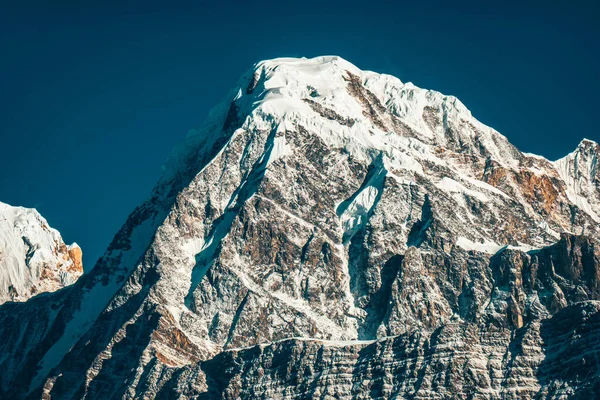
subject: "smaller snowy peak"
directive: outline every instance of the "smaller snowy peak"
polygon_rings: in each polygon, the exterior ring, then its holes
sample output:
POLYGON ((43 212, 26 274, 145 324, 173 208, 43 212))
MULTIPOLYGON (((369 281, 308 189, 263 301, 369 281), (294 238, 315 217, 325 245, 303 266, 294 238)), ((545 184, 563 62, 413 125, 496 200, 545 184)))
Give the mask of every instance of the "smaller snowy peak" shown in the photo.
POLYGON ((588 139, 583 139, 574 152, 554 162, 556 170, 567 186, 567 195, 572 202, 592 216, 593 219, 600 223, 600 181, 599 162, 600 152, 600 146, 595 142, 588 139))
POLYGON ((600 153, 600 146, 596 142, 589 139, 584 138, 578 145, 575 150, 564 157, 556 161, 558 163, 565 160, 577 160, 578 164, 582 162, 591 165, 597 160, 600 153))
POLYGON ((573 189, 577 192, 588 189, 591 186, 596 186, 598 179, 598 162, 600 154, 600 146, 594 141, 587 139, 583 139, 574 151, 566 156, 558 160, 554 163, 560 175, 565 181, 569 187, 573 189))
POLYGON ((24 301, 40 293, 56 291, 75 282, 83 274, 82 255, 82 249, 75 243, 69 246, 65 244, 59 232, 49 226, 47 222, 36 210, 22 207, 15 207, 0 202, 0 304, 9 301, 24 301))
POLYGON ((555 161, 555 163, 563 162, 565 160, 571 160, 578 157, 597 157, 600 152, 600 145, 596 142, 589 139, 583 138, 574 151, 568 154, 564 157, 560 159, 555 161))
POLYGON ((598 147, 598 143, 592 140, 585 138, 580 142, 580 143, 578 147, 580 148, 585 147, 593 146, 597 148, 598 147))

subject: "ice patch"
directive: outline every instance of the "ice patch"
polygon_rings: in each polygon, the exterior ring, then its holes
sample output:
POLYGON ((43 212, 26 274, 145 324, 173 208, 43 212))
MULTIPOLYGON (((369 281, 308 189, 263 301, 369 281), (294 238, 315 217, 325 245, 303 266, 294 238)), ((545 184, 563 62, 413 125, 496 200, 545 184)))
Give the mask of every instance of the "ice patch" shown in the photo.
POLYGON ((448 177, 445 177, 437 183, 436 186, 443 191, 453 193, 461 193, 468 196, 476 198, 483 202, 488 202, 489 198, 482 193, 467 188, 460 183, 448 177))
POLYGON ((349 199, 341 203, 337 208, 336 212, 340 217, 340 221, 344 232, 343 241, 346 242, 365 225, 382 193, 387 172, 386 168, 384 167, 383 156, 380 155, 372 165, 373 169, 369 172, 362 185, 349 199))
POLYGON ((542 220, 541 222, 537 224, 537 226, 544 230, 546 233, 556 238, 560 238, 560 234, 556 231, 550 228, 549 224, 546 221, 542 220))
POLYGON ((279 159, 288 155, 292 154, 292 148, 288 145, 286 140, 284 136, 279 136, 274 139, 273 148, 270 154, 267 162, 267 166, 271 164, 275 161, 279 159))
POLYGON ((510 245, 506 246, 507 249, 523 251, 523 252, 527 252, 539 250, 539 248, 522 243, 518 243, 520 244, 518 246, 514 246, 510 245))
POLYGON ((356 229, 356 227, 365 223, 367 215, 373 206, 379 193, 379 189, 373 186, 369 186, 360 192, 349 206, 341 217, 342 225, 345 231, 352 231, 356 229))
POLYGON ((521 243, 517 246, 509 245, 500 245, 492 241, 488 241, 487 239, 484 239, 483 243, 474 242, 467 238, 463 237, 459 237, 456 243, 458 246, 468 251, 476 251, 485 253, 490 254, 495 254, 504 249, 519 250, 519 251, 528 252, 533 250, 537 250, 537 248, 526 244, 521 243))
POLYGON ((490 191, 491 192, 499 195, 505 198, 510 198, 507 194, 495 187, 483 181, 471 178, 464 176, 463 178, 471 184, 478 187, 479 188, 490 191))
POLYGON ((467 238, 460 236, 456 242, 456 246, 457 245, 465 250, 470 251, 476 251, 485 253, 490 254, 494 254, 504 247, 486 239, 482 243, 478 243, 474 242, 467 238))

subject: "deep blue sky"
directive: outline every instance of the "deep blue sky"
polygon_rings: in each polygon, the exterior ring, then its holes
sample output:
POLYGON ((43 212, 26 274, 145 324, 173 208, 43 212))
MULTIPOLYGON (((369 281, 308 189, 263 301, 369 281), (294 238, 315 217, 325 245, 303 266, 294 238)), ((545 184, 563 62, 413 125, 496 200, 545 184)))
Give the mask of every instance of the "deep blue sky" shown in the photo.
POLYGON ((285 56, 341 55, 361 68, 393 74, 405 81, 459 97, 478 119, 502 132, 521 149, 555 159, 573 150, 582 138, 600 139, 597 123, 600 89, 599 68, 600 40, 599 7, 593 2, 547 2, 528 6, 498 2, 488 5, 443 1, 384 2, 347 0, 342 2, 308 1, 183 3, 174 1, 113 6, 57 2, 21 2, 21 9, 0 1, 0 201, 37 208, 68 242, 76 241, 82 245, 87 269, 95 262, 132 209, 149 194, 171 147, 205 119, 209 109, 227 93, 241 74, 261 59, 285 56))

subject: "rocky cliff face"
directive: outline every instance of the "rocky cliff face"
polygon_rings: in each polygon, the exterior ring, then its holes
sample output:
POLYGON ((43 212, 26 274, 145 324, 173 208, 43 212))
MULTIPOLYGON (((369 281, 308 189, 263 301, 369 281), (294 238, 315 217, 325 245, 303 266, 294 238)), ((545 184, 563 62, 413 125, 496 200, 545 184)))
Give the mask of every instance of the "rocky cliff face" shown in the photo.
POLYGON ((19 207, 14 207, 0 202, 0 304, 9 301, 24 301, 36 295, 46 292, 52 292, 71 284, 76 281, 83 272, 81 250, 77 244, 66 246, 58 231, 48 227, 47 221, 35 210, 19 207))
POLYGON ((7 398, 444 398, 591 398, 598 390, 599 249, 597 168, 598 145, 585 140, 573 154, 556 162, 520 152, 499 133, 477 121, 457 98, 418 88, 390 76, 363 71, 336 56, 311 59, 278 59, 259 63, 240 80, 235 91, 213 111, 202 129, 190 132, 184 142, 174 150, 150 199, 135 209, 95 268, 67 290, 20 304, 10 303, 0 308, 0 333, 7 339, 0 344, 0 392, 7 398))

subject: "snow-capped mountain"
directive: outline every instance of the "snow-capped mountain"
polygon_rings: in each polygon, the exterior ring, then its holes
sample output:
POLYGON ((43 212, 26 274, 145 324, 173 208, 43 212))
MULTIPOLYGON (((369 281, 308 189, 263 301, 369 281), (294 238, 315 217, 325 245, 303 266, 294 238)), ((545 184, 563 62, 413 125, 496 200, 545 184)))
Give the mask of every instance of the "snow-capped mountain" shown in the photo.
POLYGON ((47 221, 34 209, 15 207, 0 202, 0 304, 9 301, 24 301, 35 295, 45 292, 52 292, 71 284, 76 281, 83 272, 81 257, 82 253, 77 243, 67 246, 64 242, 59 232, 49 227, 47 221))
POLYGON ((556 162, 518 151, 503 135, 477 121, 458 99, 402 82, 391 76, 361 70, 337 56, 311 59, 278 59, 261 62, 240 79, 234 91, 212 111, 204 127, 191 132, 171 154, 151 198, 135 209, 92 271, 62 291, 22 303, 8 303, 0 308, 0 333, 7 339, 0 343, 0 394, 8 398, 517 398, 574 396, 592 398, 600 382, 596 359, 600 354, 600 263, 598 250, 600 205, 597 178, 598 144, 585 140, 575 152, 556 162))

